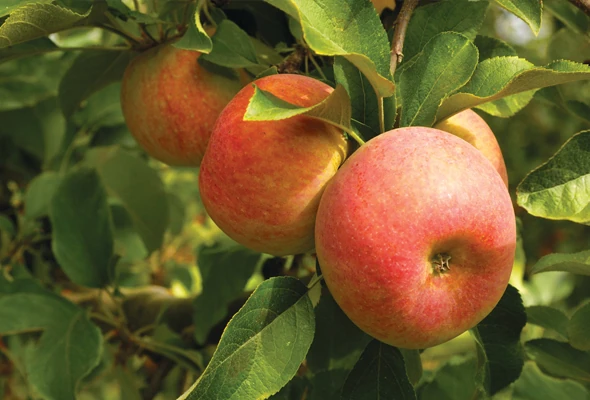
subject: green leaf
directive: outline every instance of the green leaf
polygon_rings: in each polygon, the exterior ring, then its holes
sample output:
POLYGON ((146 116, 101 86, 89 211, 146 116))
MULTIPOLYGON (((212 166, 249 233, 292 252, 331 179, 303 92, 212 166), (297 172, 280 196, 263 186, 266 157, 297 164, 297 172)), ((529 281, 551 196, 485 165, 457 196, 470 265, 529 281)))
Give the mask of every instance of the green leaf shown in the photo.
POLYGON ((305 398, 308 400, 315 400, 312 398, 308 398, 304 397, 308 392, 309 385, 305 377, 296 376, 285 386, 277 393, 267 398, 270 400, 301 400, 305 398))
MULTIPOLYGON (((357 67, 345 58, 337 55, 334 62, 334 72, 336 83, 343 86, 346 90, 349 96, 352 107, 352 119, 361 123, 370 128, 370 133, 362 135, 367 140, 377 135, 381 130, 380 125, 378 103, 378 97, 368 80, 357 67)), ((387 131, 394 128, 396 113, 396 107, 395 96, 391 96, 383 99, 384 107, 384 130, 387 131)))
MULTIPOLYGON (((587 40, 583 40, 579 34, 575 34, 572 30, 573 29, 563 28, 551 35, 549 46, 547 49, 547 57, 554 60, 563 59, 579 62, 583 62, 590 58, 590 36, 587 40)), ((567 6, 571 6, 572 5, 566 2, 567 6)), ((588 18, 585 14, 581 14, 586 18, 588 18)))
POLYGON ((580 9, 566 0, 543 0, 543 4, 544 8, 571 29, 578 34, 588 34, 590 31, 590 18, 580 9))
MULTIPOLYGON (((0 98, 3 100, 0 103, 0 111, 15 110, 28 107, 32 107, 39 103, 57 95, 58 91, 58 81, 69 64, 68 60, 64 57, 56 57, 53 55, 41 55, 37 57, 26 58, 14 60, 10 62, 0 64, 0 98)), ((0 123, 0 128, 4 125, 0 123)), ((0 119, 4 120, 4 116, 0 119)))
POLYGON ((26 4, 33 3, 51 3, 53 0, 3 0, 3 3, 0 7, 0 18, 10 14, 13 10, 26 4))
POLYGON ((43 38, 36 39, 28 42, 5 48, 0 50, 0 63, 2 63, 23 57, 54 51, 59 48, 48 38, 43 37, 43 38))
POLYGON ((200 10, 197 10, 188 25, 188 29, 187 30, 180 40, 177 41, 172 44, 176 48, 188 50, 198 51, 205 54, 209 54, 212 50, 213 46, 213 42, 205 30, 201 22, 200 14, 200 10))
POLYGON ((244 293, 244 287, 254 272, 262 255, 229 241, 219 242, 212 246, 201 248, 197 256, 198 264, 202 279, 202 291, 195 299, 193 303, 193 319, 195 327, 194 336, 197 342, 201 344, 205 342, 211 329, 224 318, 227 314, 230 303, 244 293))
POLYGON ((122 125, 125 123, 124 117, 122 112, 120 96, 121 90, 121 84, 118 82, 109 85, 104 88, 99 90, 88 98, 84 105, 74 116, 74 121, 78 126, 82 126, 91 131, 101 127, 110 127, 122 125))
POLYGON ((257 121, 280 120, 289 118, 299 115, 304 115, 318 119, 344 129, 351 129, 351 110, 350 99, 344 87, 339 85, 332 93, 321 102, 311 107, 299 107, 281 99, 269 92, 254 86, 254 94, 250 100, 244 116, 244 120, 249 121, 257 121))
POLYGON ((106 192, 96 172, 88 168, 82 168, 68 173, 62 180, 55 191, 50 203, 50 216, 53 232, 52 249, 57 260, 64 271, 73 282, 87 287, 103 287, 113 279, 113 251, 114 243, 111 217, 107 203, 106 192))
POLYGON ((514 384, 512 396, 512 400, 553 400, 557 399, 580 400, 589 400, 590 394, 584 386, 577 382, 570 380, 557 379, 543 374, 537 365, 533 362, 526 362, 521 376, 518 381, 514 384))
POLYGON ((369 342, 371 338, 350 321, 334 300, 328 291, 322 295, 319 304, 316 308, 316 333, 307 357, 307 364, 311 374, 312 394, 312 399, 322 399, 339 398, 340 391, 349 372, 351 371, 369 342))
POLYGON ((582 251, 582 252, 570 254, 563 254, 555 253, 544 256, 530 269, 530 274, 534 274, 544 272, 557 271, 561 271, 590 276, 590 251, 582 251))
POLYGON ((109 194, 114 197, 125 207, 145 245, 150 253, 162 246, 164 234, 168 226, 169 220, 167 196, 162 182, 156 171, 148 166, 144 161, 114 146, 90 149, 86 154, 86 160, 87 164, 96 168, 109 194))
POLYGON ((56 32, 71 28, 86 18, 89 14, 78 14, 68 9, 52 4, 35 3, 31 4, 26 4, 12 11, 10 15, 0 27, 0 49, 49 35, 56 32))
POLYGON ((522 370, 524 362, 524 354, 520 338, 520 334, 526 323, 526 313, 519 292, 513 286, 509 285, 501 299, 492 312, 470 331, 475 339, 477 345, 478 365, 476 377, 477 383, 488 394, 493 395, 507 386, 518 378, 522 370))
POLYGON ((546 329, 550 329, 562 336, 565 340, 568 337, 567 330, 569 319, 563 312, 555 308, 547 306, 532 306, 526 308, 527 318, 527 322, 536 325, 540 326, 546 329))
POLYGON ((229 20, 223 20, 219 25, 212 39, 213 46, 211 52, 207 54, 203 54, 200 58, 211 63, 230 68, 238 68, 258 66, 259 64, 254 46, 246 32, 233 22, 229 20))
POLYGON ((513 56, 517 56, 517 53, 510 45, 503 41, 493 37, 479 35, 475 37, 474 43, 478 49, 479 53, 479 62, 492 58, 496 57, 513 56))
POLYGON ((525 343, 525 348, 528 355, 533 360, 545 371, 557 377, 570 378, 585 381, 590 381, 590 354, 576 349, 569 344, 550 339, 535 339, 525 343))
POLYGON ((574 348, 585 351, 590 350, 590 303, 587 303, 576 310, 576 311, 572 316, 567 327, 567 331, 570 343, 574 348))
POLYGON ((538 0, 495 0, 495 2, 527 23, 536 36, 539 32, 541 27, 542 13, 542 2, 538 0))
POLYGON ((172 44, 175 47, 180 49, 198 51, 205 54, 209 54, 213 48, 211 39, 202 29, 202 24, 200 29, 192 23, 190 23, 187 30, 180 40, 177 41, 172 44))
POLYGON ((583 224, 590 224, 590 158, 586 156, 590 148, 590 130, 579 133, 570 138, 551 159, 527 175, 517 188, 517 202, 531 214, 543 218, 558 220, 568 220, 583 224))
POLYGON ((79 107, 80 103, 95 92, 111 83, 118 81, 121 79, 126 68, 132 57, 132 53, 128 51, 106 51, 95 50, 91 51, 84 51, 76 58, 61 80, 59 87, 59 95, 61 108, 65 116, 70 116, 79 107))
POLYGON ((369 1, 363 0, 266 0, 267 2, 284 11, 301 24, 304 38, 308 46, 319 55, 334 56, 343 56, 356 66, 367 78, 377 93, 384 98, 396 94, 390 71, 390 48, 388 39, 373 5, 369 1))
POLYGON ((57 173, 50 171, 46 171, 37 176, 30 182, 25 195, 25 216, 30 219, 33 219, 48 215, 50 202, 61 181, 61 177, 57 173))
POLYGON ((0 215, 0 232, 4 232, 8 234, 10 237, 14 237, 16 234, 16 229, 11 219, 1 214, 0 215))
MULTIPOLYGON (((535 93, 535 97, 541 100, 557 106, 583 120, 590 123, 590 105, 574 100, 565 100, 559 87, 549 87, 547 88, 541 89, 535 93)), ((590 48, 590 42, 589 44, 589 50, 590 48)))
POLYGON ((75 400, 78 387, 82 378, 89 374, 92 369, 98 365, 102 352, 102 337, 99 329, 90 322, 84 311, 70 303, 54 296, 29 293, 17 293, 9 295, 0 296, 0 334, 4 335, 35 331, 43 331, 42 336, 32 352, 27 355, 27 377, 29 382, 44 399, 53 400, 75 400))
POLYGON ((403 356, 407 374, 409 379, 413 386, 417 385, 421 379, 423 374, 423 367, 421 358, 419 350, 405 349, 401 348, 399 349, 403 356))
POLYGON ((400 89, 402 108, 400 126, 433 126, 438 108, 444 98, 467 83, 477 65, 478 51, 474 44, 466 37, 460 34, 447 32, 437 35, 426 44, 423 50, 416 58, 412 65, 404 70, 400 78, 400 89))
POLYGON ((57 155, 61 148, 62 141, 65 135, 66 127, 66 122, 57 105, 57 98, 51 97, 34 105, 34 106, 6 112, 0 113, 0 120, 2 120, 2 124, 0 124, 0 134, 5 134, 12 138, 13 142, 19 147, 40 160, 46 163, 50 161, 57 155))
MULTIPOLYGON (((528 61, 514 57, 497 57, 482 61, 478 65, 469 82, 457 93, 446 99, 438 110, 437 122, 463 110, 471 108, 512 95, 537 89, 590 78, 590 66, 585 65, 565 60, 555 61, 544 67, 536 67, 528 61)), ((497 114, 508 115, 517 111, 509 101, 495 103, 493 106, 486 106, 486 112, 494 108, 497 114)))
POLYGON ((404 43, 403 53, 405 60, 410 60, 424 49, 428 41, 441 33, 450 31, 461 34, 472 40, 474 39, 482 24, 489 6, 488 1, 457 0, 444 0, 431 4, 426 5, 416 9, 409 22, 404 43))
POLYGON ((466 359, 460 357, 454 356, 440 368, 436 372, 432 380, 424 383, 418 388, 418 398, 421 400, 470 400, 478 397, 473 395, 476 393, 476 381, 475 377, 477 368, 476 361, 473 357, 466 359))
POLYGON ((127 262, 131 263, 140 261, 146 258, 149 254, 142 239, 134 225, 133 221, 126 208, 119 204, 112 204, 110 208, 113 221, 114 230, 115 250, 116 254, 121 256, 120 262, 127 262))
POLYGON ((406 373, 403 356, 398 349, 373 339, 365 349, 347 378, 342 391, 342 400, 371 399, 416 399, 416 395, 406 373))
POLYGON ((263 399, 277 392, 295 375, 309 348, 313 339, 315 327, 313 308, 308 296, 306 286, 299 280, 289 277, 276 277, 263 282, 254 292, 245 304, 228 324, 212 359, 199 379, 179 400, 209 399, 213 398, 228 399, 263 399))

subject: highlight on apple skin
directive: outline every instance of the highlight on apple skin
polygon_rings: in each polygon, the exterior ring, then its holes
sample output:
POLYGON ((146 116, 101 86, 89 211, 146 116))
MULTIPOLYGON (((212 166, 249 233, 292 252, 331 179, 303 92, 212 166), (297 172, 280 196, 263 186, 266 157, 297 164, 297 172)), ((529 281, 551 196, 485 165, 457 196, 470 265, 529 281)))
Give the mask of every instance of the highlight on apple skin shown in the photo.
POLYGON ((369 141, 348 159, 327 186, 319 207, 316 224, 316 251, 327 286, 342 309, 355 324, 370 335, 388 344, 404 348, 419 349, 437 345, 455 337, 479 323, 496 305, 507 287, 513 263, 516 243, 516 229, 514 211, 509 194, 500 176, 480 152, 463 140, 443 131, 424 127, 394 129, 369 141))
POLYGON ((507 188, 508 186, 508 178, 507 171, 502 152, 495 136, 492 130, 482 117, 478 115, 475 111, 469 109, 458 113, 436 124, 434 128, 448 132, 467 141, 479 150, 493 165, 502 178, 507 188))
POLYGON ((243 86, 238 78, 234 79, 208 71, 197 62, 201 53, 194 51, 178 49, 168 44, 155 47, 140 54, 131 61, 126 70, 122 81, 121 102, 123 112, 128 128, 139 144, 150 156, 172 166, 199 166, 203 156, 216 119, 224 107, 243 86))
MULTIPOLYGON (((244 115, 254 91, 253 84, 242 89, 224 109, 217 121, 199 172, 199 187, 204 206, 211 218, 226 234, 239 243, 254 250, 278 256, 307 252, 314 248, 314 227, 317 210, 325 185, 334 175, 347 156, 348 144, 341 131, 330 124, 302 115, 275 121, 243 121, 244 115)), ((286 101, 301 107, 311 106, 324 100, 333 90, 330 86, 312 78, 300 75, 282 74, 264 77, 254 82, 256 86, 286 101)))

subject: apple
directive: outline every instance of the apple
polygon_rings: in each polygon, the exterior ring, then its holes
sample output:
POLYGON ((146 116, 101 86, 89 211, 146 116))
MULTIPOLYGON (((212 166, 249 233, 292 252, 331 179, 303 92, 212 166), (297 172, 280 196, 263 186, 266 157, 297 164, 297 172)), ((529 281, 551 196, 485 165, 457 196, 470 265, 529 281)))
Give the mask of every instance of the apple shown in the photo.
POLYGON ((340 307, 358 327, 379 340, 394 346, 415 349, 430 347, 452 339, 480 322, 497 304, 507 287, 514 259, 516 242, 516 223, 510 196, 500 176, 485 157, 470 144, 446 132, 427 127, 409 127, 392 130, 372 139, 351 155, 325 189, 318 211, 315 231, 317 256, 328 287, 340 307))
POLYGON ((121 99, 123 114, 129 130, 143 149, 151 156, 167 164, 175 166, 199 166, 216 119, 224 107, 243 86, 239 79, 234 79, 210 72, 200 65, 197 61, 201 53, 194 51, 178 49, 169 44, 164 44, 143 52, 133 59, 126 69, 122 82, 121 99))
MULTIPOLYGON (((239 243, 254 250, 278 256, 308 252, 314 247, 314 228, 315 218, 321 195, 327 183, 334 175, 347 156, 348 144, 341 131, 330 124, 302 115, 275 121, 244 121, 244 115, 255 88, 251 84, 242 89, 222 111, 215 126, 199 172, 199 187, 204 206, 213 221, 230 237, 239 243)), ((334 90, 329 86, 305 75, 281 74, 264 77, 255 81, 255 85, 290 103, 303 107, 314 105, 325 99, 334 90)))
POLYGON ((494 166, 502 178, 507 188, 508 186, 508 179, 507 172, 502 152, 494 134, 487 123, 477 113, 469 109, 458 113, 436 124, 434 128, 448 132, 465 140, 478 149, 494 166))

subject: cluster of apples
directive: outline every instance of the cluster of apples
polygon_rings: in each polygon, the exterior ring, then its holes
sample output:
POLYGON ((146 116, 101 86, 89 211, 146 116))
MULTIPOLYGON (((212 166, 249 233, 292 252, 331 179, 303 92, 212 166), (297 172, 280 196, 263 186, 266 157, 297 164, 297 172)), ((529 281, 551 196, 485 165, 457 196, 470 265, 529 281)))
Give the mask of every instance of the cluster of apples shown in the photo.
MULTIPOLYGON (((489 126, 475 113, 469 109, 433 127, 410 127, 395 129, 377 136, 353 152, 342 132, 330 124, 302 115, 278 121, 244 121, 244 115, 255 88, 206 71, 197 63, 198 53, 162 45, 139 56, 128 66, 122 85, 122 108, 131 133, 150 155, 168 164, 199 166, 199 186, 204 206, 215 223, 231 238, 254 250, 278 256, 316 251, 326 283, 338 304, 356 325, 380 341, 404 348, 423 348, 442 343, 475 326, 493 309, 506 289, 513 263, 516 239, 514 209, 508 192, 506 170, 500 148, 489 126)), ((329 96, 333 88, 317 80, 303 75, 281 74, 262 77, 253 84, 288 102, 303 107, 313 106, 329 96)))

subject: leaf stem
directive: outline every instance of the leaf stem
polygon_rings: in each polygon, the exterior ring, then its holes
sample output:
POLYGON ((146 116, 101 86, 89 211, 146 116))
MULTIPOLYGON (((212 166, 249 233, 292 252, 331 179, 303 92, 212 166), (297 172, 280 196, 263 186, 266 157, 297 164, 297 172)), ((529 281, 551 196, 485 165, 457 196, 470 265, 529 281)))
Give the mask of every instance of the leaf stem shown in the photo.
POLYGON ((391 72, 392 78, 394 77, 397 65, 403 60, 403 47, 407 28, 412 14, 419 2, 419 0, 405 0, 396 21, 395 26, 394 34, 392 42, 391 59, 391 72))
POLYGON ((135 37, 114 27, 107 25, 100 24, 96 24, 94 25, 90 25, 90 26, 106 30, 123 38, 129 43, 132 44, 139 44, 141 40, 141 39, 135 37))
POLYGON ((385 116, 384 111, 384 102, 383 97, 378 94, 377 93, 377 97, 378 101, 377 100, 378 108, 378 114, 380 131, 382 134, 385 130, 385 125, 384 120, 385 116))
POLYGON ((327 77, 321 69, 319 65, 310 51, 308 54, 309 59, 312 63, 322 78, 323 79, 326 81, 328 81, 327 77))

